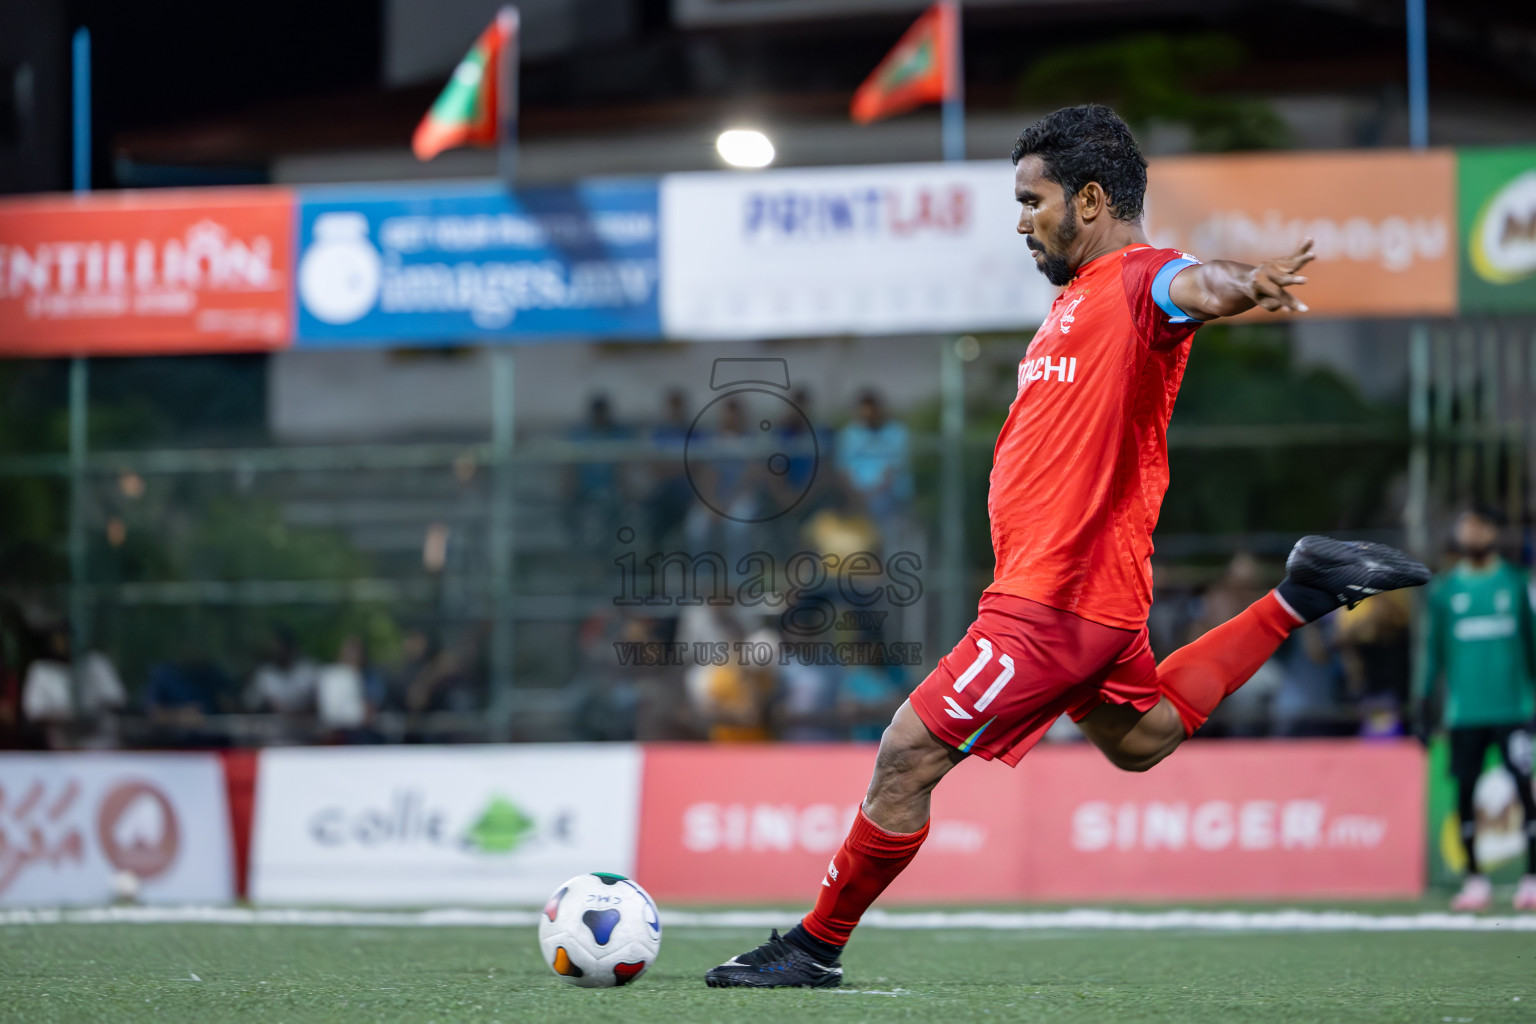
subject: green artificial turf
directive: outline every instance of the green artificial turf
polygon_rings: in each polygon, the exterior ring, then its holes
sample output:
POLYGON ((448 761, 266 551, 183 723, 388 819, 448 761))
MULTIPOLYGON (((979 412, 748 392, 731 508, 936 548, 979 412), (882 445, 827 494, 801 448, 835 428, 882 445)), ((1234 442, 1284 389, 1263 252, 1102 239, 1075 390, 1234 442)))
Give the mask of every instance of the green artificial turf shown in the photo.
POLYGON ((533 929, 337 927, 112 923, 0 926, 0 1021, 46 1022, 346 1022, 668 1022, 926 1021, 1173 1022, 1491 1022, 1536 1020, 1536 933, 1241 934, 865 930, 845 954, 845 988, 837 992, 707 990, 700 979, 705 968, 762 940, 759 931, 669 927, 657 966, 630 988, 584 991, 563 985, 539 959, 533 929))

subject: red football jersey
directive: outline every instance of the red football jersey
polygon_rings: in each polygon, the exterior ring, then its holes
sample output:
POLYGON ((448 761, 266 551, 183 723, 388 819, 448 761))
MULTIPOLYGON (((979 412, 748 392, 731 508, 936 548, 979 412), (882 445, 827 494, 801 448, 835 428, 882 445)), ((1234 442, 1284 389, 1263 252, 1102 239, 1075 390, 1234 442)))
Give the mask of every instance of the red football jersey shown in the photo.
POLYGON ((1055 300, 1049 316, 1031 341, 1018 372, 1018 390, 996 444, 988 504, 996 565, 991 591, 1020 596, 1115 628, 1140 629, 1146 621, 1152 598, 1152 536, 1168 481, 1166 431, 1198 321, 1170 316, 1152 295, 1158 271, 1175 259, 1183 266, 1195 260, 1177 251, 1137 244, 1104 255, 1086 264, 1055 300))

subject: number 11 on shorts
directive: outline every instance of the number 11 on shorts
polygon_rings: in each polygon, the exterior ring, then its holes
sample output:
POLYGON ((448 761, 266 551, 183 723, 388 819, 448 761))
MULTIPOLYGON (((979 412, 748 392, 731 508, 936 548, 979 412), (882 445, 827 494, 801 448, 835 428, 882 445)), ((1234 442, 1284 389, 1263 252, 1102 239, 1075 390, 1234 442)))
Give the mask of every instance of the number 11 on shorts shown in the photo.
MULTIPOLYGON (((978 648, 978 655, 962 674, 956 678, 953 688, 956 693, 962 693, 992 660, 994 651, 991 641, 978 637, 975 642, 978 648)), ((984 712, 1013 676, 1015 668, 1012 657, 1005 654, 998 658, 999 671, 996 678, 973 706, 973 710, 978 713, 984 712)), ((965 710, 954 698, 944 694, 944 699, 949 706, 945 712, 954 719, 973 719, 973 715, 965 710)))

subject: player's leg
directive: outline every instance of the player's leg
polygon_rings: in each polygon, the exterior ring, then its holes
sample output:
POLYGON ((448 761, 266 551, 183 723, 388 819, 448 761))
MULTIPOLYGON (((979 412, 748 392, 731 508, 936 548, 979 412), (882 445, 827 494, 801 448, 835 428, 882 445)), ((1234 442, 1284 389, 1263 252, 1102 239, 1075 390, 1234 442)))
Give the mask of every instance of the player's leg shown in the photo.
POLYGON ((1527 858, 1525 873, 1518 884, 1513 907, 1518 910, 1536 910, 1536 796, 1532 789, 1533 751, 1532 733, 1525 728, 1504 728, 1499 731, 1499 745, 1505 765, 1515 780, 1517 791, 1522 805, 1527 858))
MULTIPOLYGON (((1014 765, 1061 713, 1072 707, 1084 680, 1100 678, 1138 634, 1108 627, 1026 599, 990 593, 981 599, 977 620, 903 705, 884 734, 866 797, 848 835, 821 878, 815 906, 792 930, 707 972, 705 981, 713 987, 834 986, 841 978, 841 950, 864 912, 911 861, 927 835, 930 792, 953 766, 969 754, 1014 765)), ((1160 699, 1154 689, 1137 695, 1144 709, 1160 699)))
POLYGON ((863 914, 914 857, 927 835, 932 791, 949 770, 966 756, 943 742, 928 729, 910 703, 902 703, 883 735, 867 794, 849 834, 829 865, 812 911, 786 936, 824 956, 837 957, 863 914))
POLYGON ((1487 729, 1475 728, 1452 728, 1449 732, 1451 773, 1455 781, 1460 832, 1468 867, 1462 889, 1452 901, 1452 909, 1460 911, 1481 911, 1489 908, 1491 901, 1491 884, 1480 868, 1475 841, 1476 830, 1475 787, 1482 773, 1487 747, 1491 738, 1487 729))
POLYGON ((1125 771, 1142 772, 1153 767, 1180 745, 1186 737, 1184 724, 1174 706, 1165 698, 1148 711, 1141 711, 1129 704, 1107 703, 1100 704, 1078 723, 1083 732, 1108 758, 1115 766, 1125 771))
POLYGON ((709 987, 833 987, 841 982, 840 952, 866 910, 914 858, 927 835, 931 793, 943 776, 965 756, 933 735, 909 703, 902 703, 882 737, 871 781, 850 832, 828 866, 813 909, 782 938, 775 929, 766 943, 705 973, 709 987))
POLYGON ((1149 770, 1203 724, 1223 699, 1250 679, 1293 630, 1342 606, 1383 591, 1424 584, 1431 577, 1426 567, 1398 550, 1382 545, 1307 537, 1296 543, 1287 561, 1287 576, 1276 588, 1233 618, 1172 654, 1156 667, 1156 683, 1164 699, 1145 713, 1127 704, 1103 703, 1078 722, 1092 741, 1119 767, 1135 771, 1149 770))

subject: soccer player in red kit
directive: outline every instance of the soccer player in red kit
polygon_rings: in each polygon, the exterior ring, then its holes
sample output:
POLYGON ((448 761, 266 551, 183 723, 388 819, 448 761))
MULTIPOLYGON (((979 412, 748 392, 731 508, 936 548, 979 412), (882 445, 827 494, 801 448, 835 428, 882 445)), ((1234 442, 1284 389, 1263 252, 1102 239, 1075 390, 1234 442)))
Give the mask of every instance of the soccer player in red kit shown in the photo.
POLYGON ((1293 629, 1372 594, 1428 582, 1427 568, 1391 547, 1306 536, 1292 550, 1283 582, 1239 615, 1156 664, 1145 624, 1152 599, 1151 539, 1168 481, 1166 431, 1194 333, 1203 322, 1260 307, 1273 312, 1307 309, 1289 290, 1307 280, 1298 273, 1312 257, 1310 240, 1292 254, 1255 265, 1198 259, 1150 244, 1141 224, 1147 166, 1126 124, 1108 107, 1092 105, 1059 110, 1022 132, 1013 149, 1018 226, 1042 273, 1062 290, 1019 364, 1018 390, 996 444, 988 504, 996 562, 995 576, 966 635, 897 711, 882 740, 861 812, 823 877, 814 908, 793 929, 707 972, 710 987, 836 986, 841 980, 840 952, 865 910, 913 858, 927 835, 930 793, 953 766, 969 755, 1016 765, 1058 716, 1067 712, 1116 766, 1134 772, 1152 768, 1202 725, 1220 701, 1249 679, 1293 629))

